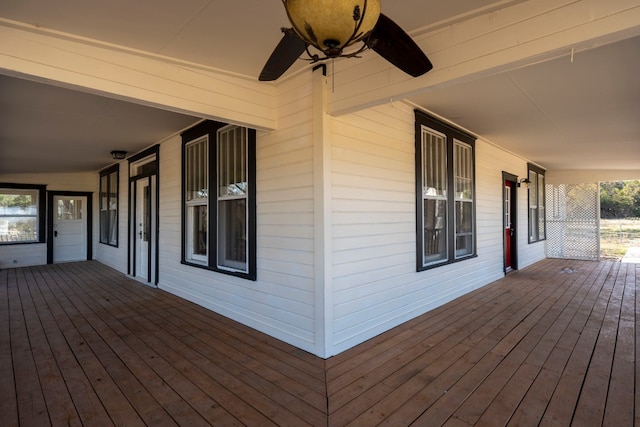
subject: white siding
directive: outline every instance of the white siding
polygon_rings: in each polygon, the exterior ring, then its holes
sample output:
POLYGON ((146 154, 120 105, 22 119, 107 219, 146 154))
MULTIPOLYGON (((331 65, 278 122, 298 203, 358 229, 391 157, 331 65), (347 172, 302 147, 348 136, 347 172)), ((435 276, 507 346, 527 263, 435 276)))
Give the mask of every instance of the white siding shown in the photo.
MULTIPOLYGON (((404 103, 394 103, 333 119, 332 173, 333 213, 333 261, 334 309, 332 347, 327 353, 336 354, 410 319, 503 276, 502 203, 502 171, 526 176, 526 161, 509 154, 481 140, 476 143, 476 199, 478 257, 423 272, 416 272, 414 137, 414 111, 404 103)), ((544 244, 526 245, 526 231, 519 234, 520 268, 544 257, 544 244)), ((520 230, 527 230, 526 192, 519 191, 518 209, 520 230)))
POLYGON ((313 275, 313 176, 312 159, 310 76, 306 75, 288 81, 279 98, 279 131, 257 133, 257 281, 251 281, 181 264, 180 260, 181 238, 181 196, 180 137, 161 143, 160 160, 160 258, 159 287, 308 351, 315 351, 316 346, 314 305, 315 301, 313 275))
MULTIPOLYGON (((93 249, 95 254, 98 231, 96 217, 97 196, 96 191, 98 183, 98 175, 91 173, 51 173, 47 174, 0 174, 0 182, 11 183, 46 185, 48 191, 68 191, 93 192, 93 210, 94 214, 93 225, 93 249)), ((47 264, 47 250, 46 243, 38 243, 36 244, 0 245, 0 268, 18 267, 47 264)))
MULTIPOLYGON (((322 165, 314 156, 312 76, 306 74, 284 81, 278 101, 278 131, 259 131, 257 137, 257 282, 181 264, 181 140, 178 135, 160 143, 159 186, 159 287, 310 352, 327 357, 341 352, 397 325, 503 276, 502 171, 526 177, 527 161, 482 140, 476 142, 476 177, 477 257, 423 272, 416 272, 414 111, 409 105, 397 102, 338 117, 322 116, 330 132, 325 143, 330 145, 330 180, 320 182, 314 175, 314 166, 322 165), (327 244, 330 274, 324 283, 315 283, 324 265, 315 265, 318 233, 313 228, 327 218, 331 227, 327 244), (329 215, 313 211, 321 182, 329 182, 329 215)), ((119 248, 99 244, 98 173, 0 176, 0 181, 47 184, 49 190, 90 191, 94 193, 94 258, 121 271, 126 271, 127 257, 128 163, 123 161, 120 168, 119 231, 119 248)), ((544 242, 527 244, 527 195, 524 188, 518 191, 518 264, 520 269, 544 257, 544 242)), ((0 248, 0 267, 46 263, 46 245, 18 245, 0 248)))

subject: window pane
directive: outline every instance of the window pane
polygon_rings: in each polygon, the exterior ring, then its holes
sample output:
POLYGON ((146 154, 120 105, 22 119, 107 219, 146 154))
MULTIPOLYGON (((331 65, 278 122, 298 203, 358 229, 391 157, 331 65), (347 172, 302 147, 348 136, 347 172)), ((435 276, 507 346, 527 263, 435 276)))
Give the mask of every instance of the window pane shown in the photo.
POLYGON ((189 229, 188 232, 190 236, 187 249, 187 256, 189 260, 202 262, 206 261, 207 249, 207 205, 197 205, 195 206, 189 206, 187 210, 188 216, 188 221, 187 225, 189 229))
POLYGON ((186 146, 186 195, 187 201, 207 199, 208 195, 208 139, 204 138, 186 146))
POLYGON ((104 210, 100 210, 100 242, 104 243, 108 242, 109 236, 109 215, 108 211, 104 210))
POLYGON ((528 179, 530 181, 528 185, 529 201, 529 205, 532 207, 537 207, 537 173, 533 171, 529 171, 528 179))
POLYGON ((428 199, 424 199, 424 217, 423 221, 424 227, 424 232, 423 265, 433 263, 447 259, 447 235, 446 231, 447 217, 446 200, 428 199))
POLYGON ((100 176, 100 230, 100 242, 106 244, 117 246, 118 197, 118 180, 119 168, 117 167, 109 172, 104 172, 100 176))
POLYGON ((117 210, 117 191, 118 193, 117 184, 117 172, 112 172, 114 173, 109 174, 109 196, 108 201, 109 199, 108 210, 117 210))
POLYGON ((532 243, 538 240, 538 209, 532 206, 529 210, 529 228, 530 234, 529 239, 532 243))
POLYGON ((0 217, 0 242, 26 242, 37 241, 38 237, 37 232, 37 217, 0 217))
POLYGON ((108 187, 109 177, 106 175, 102 175, 100 178, 100 209, 101 211, 109 209, 108 208, 108 199, 109 191, 108 187))
POLYGON ((245 195, 248 189, 246 164, 247 166, 246 156, 247 148, 246 129, 234 126, 223 129, 219 132, 218 139, 218 197, 231 196, 241 196, 245 195))
POLYGON ((538 220, 539 232, 538 239, 543 239, 546 237, 545 232, 545 209, 546 201, 544 196, 545 182, 545 176, 539 173, 538 178, 538 220))
POLYGON ((461 201, 456 201, 455 205, 456 207, 456 257, 472 254, 473 252, 473 205, 471 202, 461 201))
POLYGON ((218 215, 218 267, 226 267, 247 272, 247 228, 246 199, 234 199, 221 201, 218 206, 219 210, 218 215))
POLYGON ((472 155, 471 147, 456 141, 454 148, 455 170, 454 169, 455 181, 455 195, 456 199, 463 199, 470 200, 473 195, 473 178, 472 155))
POLYGON ((423 197, 430 197, 437 196, 446 197, 447 185, 447 181, 446 142, 444 136, 432 132, 427 129, 423 129, 422 141, 423 147, 423 157, 422 161, 423 167, 423 197))
POLYGON ((117 243, 117 211, 109 211, 109 219, 108 223, 109 225, 108 236, 108 240, 109 244, 116 245, 117 243))
POLYGON ((0 243, 9 242, 29 242, 38 241, 38 190, 26 190, 0 189, 0 243))
POLYGON ((57 211, 57 219, 62 220, 73 220, 82 219, 82 200, 58 200, 57 211))

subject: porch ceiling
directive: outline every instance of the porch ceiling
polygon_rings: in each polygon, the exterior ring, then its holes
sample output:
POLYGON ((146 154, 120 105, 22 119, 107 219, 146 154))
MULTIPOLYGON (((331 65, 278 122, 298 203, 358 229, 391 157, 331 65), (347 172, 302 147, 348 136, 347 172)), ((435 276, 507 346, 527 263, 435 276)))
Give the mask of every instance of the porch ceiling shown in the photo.
MULTIPOLYGON (((640 169, 640 78, 640 43, 639 30, 623 40, 576 52, 571 62, 570 54, 543 62, 532 61, 518 69, 439 88, 409 99, 506 149, 551 169, 640 169)), ((0 20, 29 24, 63 33, 101 41, 256 78, 280 36, 279 27, 287 25, 286 13, 279 1, 249 0, 241 2, 230 0, 168 0, 110 1, 58 0, 54 9, 47 0, 10 0, 0 2, 0 20)), ((94 171, 110 163, 109 151, 119 148, 134 152, 196 123, 197 118, 142 106, 41 83, 0 76, 0 173, 76 171, 94 171)), ((427 3, 420 0, 384 1, 383 11, 411 34, 417 35, 444 23, 449 25, 489 11, 498 10, 524 0, 455 0, 427 3)), ((292 72, 309 65, 301 61, 292 72)), ((0 74, 11 74, 1 68, 0 74)))

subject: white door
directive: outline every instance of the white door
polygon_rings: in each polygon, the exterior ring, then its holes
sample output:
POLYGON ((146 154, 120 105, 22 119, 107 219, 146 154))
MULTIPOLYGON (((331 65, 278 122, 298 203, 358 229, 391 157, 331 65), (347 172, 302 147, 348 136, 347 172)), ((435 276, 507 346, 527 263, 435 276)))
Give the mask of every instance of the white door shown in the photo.
POLYGON ((150 256, 151 224, 151 188, 149 179, 141 179, 136 181, 136 203, 135 207, 136 247, 136 261, 135 276, 148 281, 149 277, 150 256))
POLYGON ((87 260, 87 198, 83 196, 54 196, 53 201, 53 262, 57 263, 62 262, 87 260))

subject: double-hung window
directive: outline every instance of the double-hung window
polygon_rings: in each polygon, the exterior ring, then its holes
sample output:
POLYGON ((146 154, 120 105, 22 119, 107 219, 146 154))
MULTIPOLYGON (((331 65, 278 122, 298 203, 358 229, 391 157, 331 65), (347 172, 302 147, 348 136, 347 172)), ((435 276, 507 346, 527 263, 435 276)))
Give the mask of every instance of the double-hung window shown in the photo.
POLYGON ((475 221, 474 138, 421 112, 416 111, 416 152, 417 240, 417 267, 418 271, 462 260, 475 255, 476 230, 475 221))
POLYGON ((546 239, 546 228, 545 209, 546 205, 545 198, 545 171, 542 169, 532 164, 528 164, 528 219, 529 243, 533 243, 546 239))
POLYGON ((44 243, 46 192, 46 187, 41 185, 15 184, 0 184, 0 244, 33 243, 44 243))
POLYGON ((100 243, 118 247, 118 205, 119 165, 117 164, 100 172, 100 243))
POLYGON ((255 280, 256 209, 255 204, 255 131, 244 127, 214 122, 207 122, 183 133, 183 207, 183 263, 255 280))

